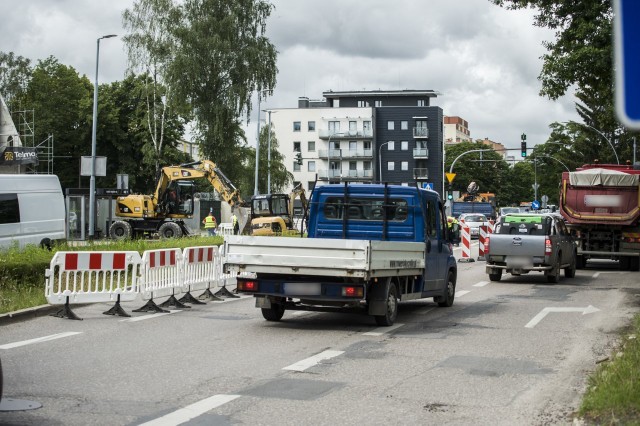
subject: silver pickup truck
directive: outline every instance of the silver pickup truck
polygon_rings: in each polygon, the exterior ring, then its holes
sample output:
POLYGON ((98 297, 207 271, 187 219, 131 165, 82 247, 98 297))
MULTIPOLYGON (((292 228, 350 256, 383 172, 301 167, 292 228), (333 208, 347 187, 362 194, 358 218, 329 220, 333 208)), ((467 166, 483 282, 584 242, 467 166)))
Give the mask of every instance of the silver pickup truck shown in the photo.
POLYGON ((503 271, 516 276, 533 271, 541 271, 545 273, 548 283, 558 283, 560 275, 560 269, 564 269, 564 275, 568 278, 574 278, 576 269, 576 253, 577 247, 574 239, 570 234, 561 217, 553 214, 509 214, 504 216, 496 223, 494 231, 489 238, 489 242, 485 244, 486 271, 491 281, 500 281, 503 271))

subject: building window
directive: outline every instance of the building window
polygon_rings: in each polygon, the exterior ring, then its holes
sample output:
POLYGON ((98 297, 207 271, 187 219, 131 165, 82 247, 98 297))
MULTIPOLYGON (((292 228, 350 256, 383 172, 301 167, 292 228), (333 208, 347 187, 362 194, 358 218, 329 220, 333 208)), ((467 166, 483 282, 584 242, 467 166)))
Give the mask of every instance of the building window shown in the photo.
POLYGON ((315 141, 308 141, 308 152, 315 152, 315 141))
POLYGON ((340 122, 338 121, 329 121, 328 124, 329 135, 334 134, 340 132, 340 122))
POLYGON ((401 170, 406 171, 408 171, 408 162, 406 161, 402 161, 401 164, 401 170))
POLYGON ((401 141, 401 150, 404 151, 408 150, 408 141, 401 141))
POLYGON ((370 105, 368 101, 360 100, 357 103, 358 107, 369 107, 370 105))
POLYGON ((382 101, 380 100, 376 100, 374 104, 375 107, 382 107, 382 101))
POLYGON ((315 186, 315 181, 308 181, 308 186, 307 190, 309 191, 313 191, 313 190, 315 186))
POLYGON ((340 100, 338 99, 334 99, 332 104, 334 105, 331 105, 335 108, 339 108, 340 104, 340 100))
POLYGON ((401 121, 401 130, 408 130, 408 121, 401 121))
POLYGON ((350 161, 349 164, 349 170, 352 171, 356 171, 357 169, 357 162, 355 161, 350 161))
POLYGON ((308 171, 311 172, 315 172, 316 170, 316 165, 315 161, 308 161, 308 171))
POLYGON ((371 141, 363 141, 363 146, 364 150, 371 150, 371 141))
POLYGON ((356 135, 357 131, 357 122, 355 121, 349 121, 349 134, 352 135, 356 135))
POLYGON ((296 161, 294 161, 293 164, 293 171, 296 172, 301 171, 301 165, 296 161))
POLYGON ((367 135, 371 136, 372 132, 371 131, 371 121, 363 121, 363 130, 365 135, 367 135))
POLYGON ((301 122, 299 121, 294 121, 293 124, 293 130, 294 132, 298 132, 301 131, 301 122))
POLYGON ((422 107, 427 106, 425 100, 418 100, 417 102, 417 106, 421 106, 422 107))
POLYGON ((387 170, 390 171, 394 171, 395 168, 394 163, 393 161, 389 161, 387 164, 387 170))
POLYGON ((395 125, 394 121, 388 121, 388 130, 394 130, 395 125))
POLYGON ((372 162, 370 161, 364 161, 363 164, 363 169, 366 170, 371 170, 372 168, 372 162))
POLYGON ((395 142, 393 141, 388 141, 387 146, 387 150, 389 151, 393 151, 395 148, 395 142))
POLYGON ((309 121, 308 124, 308 131, 314 131, 316 130, 316 126, 315 121, 309 121))
POLYGON ((349 150, 352 151, 356 151, 357 149, 357 141, 350 141, 349 144, 349 150))
POLYGON ((293 143, 293 151, 296 152, 301 152, 301 142, 298 141, 293 143))

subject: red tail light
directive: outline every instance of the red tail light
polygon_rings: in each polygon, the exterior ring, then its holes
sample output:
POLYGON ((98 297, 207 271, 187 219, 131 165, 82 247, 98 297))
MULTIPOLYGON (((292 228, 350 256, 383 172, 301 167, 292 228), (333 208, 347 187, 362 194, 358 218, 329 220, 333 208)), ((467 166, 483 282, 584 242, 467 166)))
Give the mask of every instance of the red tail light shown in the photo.
POLYGON ((360 286, 350 286, 346 287, 342 287, 342 296, 345 297, 358 297, 362 298, 363 296, 363 288, 360 286))
POLYGON ((489 254, 490 241, 490 237, 488 235, 485 237, 484 250, 485 254, 489 254))
POLYGON ((551 241, 548 237, 546 240, 545 238, 545 255, 551 255, 552 251, 552 246, 551 241))
POLYGON ((238 291, 240 291, 253 292, 258 291, 259 285, 258 287, 258 282, 255 280, 238 280, 237 283, 237 287, 238 291))

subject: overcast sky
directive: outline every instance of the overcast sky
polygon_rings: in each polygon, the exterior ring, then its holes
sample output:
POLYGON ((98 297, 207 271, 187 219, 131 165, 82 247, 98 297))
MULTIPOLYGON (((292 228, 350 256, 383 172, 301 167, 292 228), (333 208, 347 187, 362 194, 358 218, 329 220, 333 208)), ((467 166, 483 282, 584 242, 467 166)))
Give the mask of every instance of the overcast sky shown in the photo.
MULTIPOLYGON (((496 6, 487 0, 272 0, 276 7, 268 22, 268 36, 279 52, 277 65, 279 70, 274 95, 261 104, 261 108, 295 108, 299 96, 321 99, 323 91, 422 89, 435 90, 442 94, 431 103, 442 108, 445 115, 456 115, 468 120, 472 139, 489 138, 510 148, 519 148, 520 135, 526 132, 529 146, 546 141, 550 122, 577 119, 571 95, 553 103, 539 96, 540 84, 537 78, 541 69, 544 40, 552 40, 553 32, 532 26, 534 11, 509 11, 496 6)), ((121 12, 133 6, 134 0, 91 1, 87 0, 4 0, 0 51, 14 53, 36 61, 51 55, 95 81, 96 38, 108 34, 124 35, 121 12)), ((124 45, 120 37, 100 41, 99 83, 122 80, 127 66, 124 45)), ((255 143, 255 113, 247 130, 248 141, 255 143)))

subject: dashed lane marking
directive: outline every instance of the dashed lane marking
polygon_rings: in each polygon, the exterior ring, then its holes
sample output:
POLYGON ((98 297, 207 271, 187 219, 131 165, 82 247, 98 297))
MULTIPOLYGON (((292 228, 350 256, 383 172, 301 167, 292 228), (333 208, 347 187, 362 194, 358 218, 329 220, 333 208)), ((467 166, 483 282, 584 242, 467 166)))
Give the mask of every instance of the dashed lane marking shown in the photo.
POLYGON ((464 290, 460 290, 455 293, 455 297, 461 297, 469 293, 470 293, 470 291, 464 290))
POLYGON ((362 333, 364 334, 362 335, 369 336, 380 336, 384 334, 388 333, 405 325, 403 324, 395 324, 395 325, 388 327, 383 327, 377 328, 369 332, 362 333))
POLYGON ((230 395, 220 394, 205 399, 148 422, 143 423, 141 426, 170 426, 179 425, 189 421, 211 410, 236 399, 240 397, 240 395, 230 395))
POLYGON ((316 355, 303 360, 283 368, 283 370, 297 371, 301 372, 320 363, 321 361, 330 359, 338 356, 344 353, 344 351, 326 350, 316 355))
POLYGON ((135 317, 118 320, 121 322, 136 322, 164 316, 177 313, 183 311, 181 310, 169 310, 169 312, 161 313, 157 313, 146 315, 135 317))
POLYGON ((489 282, 485 281, 481 281, 473 285, 475 287, 483 287, 489 284, 489 282))
POLYGON ((42 337, 33 339, 16 342, 3 345, 0 345, 0 349, 10 349, 27 345, 44 342, 54 340, 71 336, 79 334, 83 334, 80 332, 65 332, 42 337))

